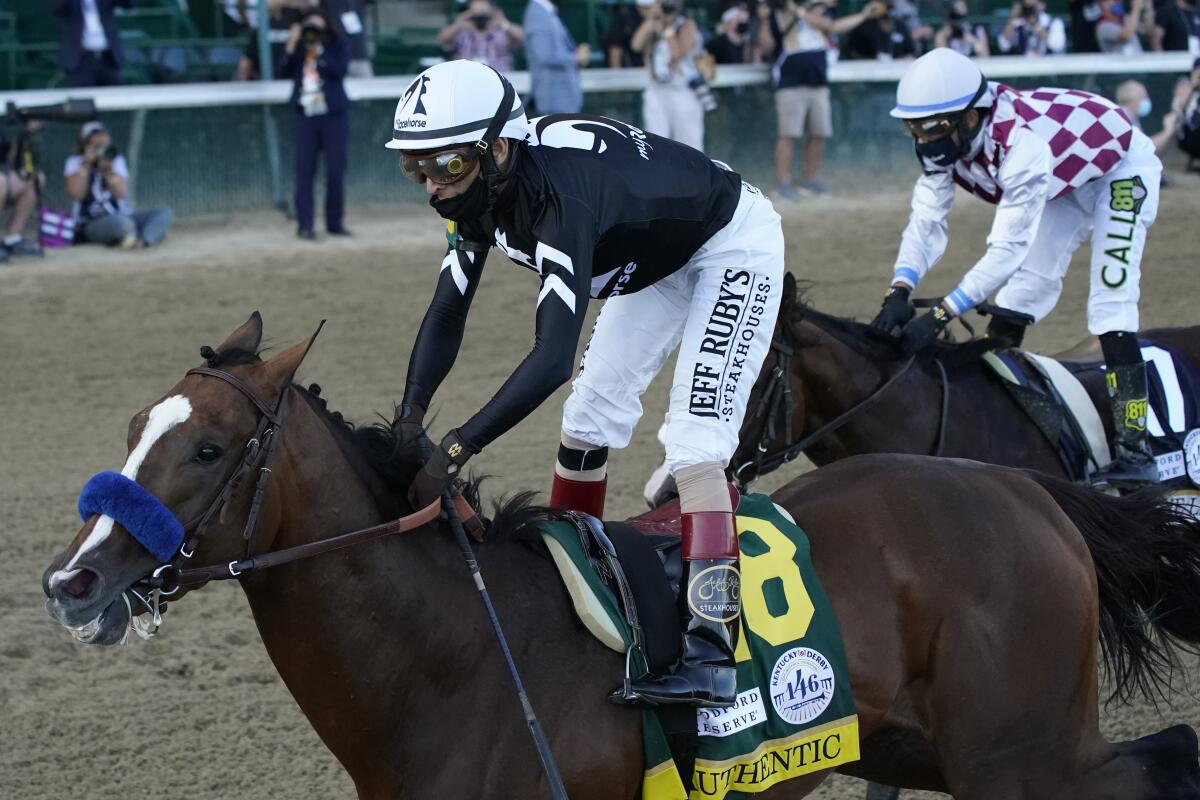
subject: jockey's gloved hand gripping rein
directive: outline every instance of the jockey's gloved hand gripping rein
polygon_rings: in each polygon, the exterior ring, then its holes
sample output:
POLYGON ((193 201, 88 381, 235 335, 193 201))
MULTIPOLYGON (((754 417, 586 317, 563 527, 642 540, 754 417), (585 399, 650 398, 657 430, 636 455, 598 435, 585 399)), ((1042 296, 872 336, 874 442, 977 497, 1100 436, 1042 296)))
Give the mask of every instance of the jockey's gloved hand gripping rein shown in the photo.
POLYGON ((871 327, 881 331, 893 337, 898 337, 902 329, 913 317, 913 308, 910 302, 911 289, 906 286, 897 285, 890 288, 886 294, 881 309, 871 323, 871 327))
POLYGON ((423 422, 427 410, 416 404, 404 403, 396 407, 393 425, 397 435, 399 447, 405 448, 411 445, 418 448, 422 462, 428 462, 433 454, 433 445, 426 432, 423 422))
POLYGON ((424 508, 441 497, 449 488, 467 461, 476 451, 468 447, 458 434, 457 430, 452 430, 443 439, 432 455, 415 477, 408 493, 410 504, 417 509, 424 508))
POLYGON ((907 354, 916 354, 927 350, 933 346, 941 334, 950 323, 952 316, 940 303, 928 313, 909 322, 903 329, 901 333, 901 347, 907 354))

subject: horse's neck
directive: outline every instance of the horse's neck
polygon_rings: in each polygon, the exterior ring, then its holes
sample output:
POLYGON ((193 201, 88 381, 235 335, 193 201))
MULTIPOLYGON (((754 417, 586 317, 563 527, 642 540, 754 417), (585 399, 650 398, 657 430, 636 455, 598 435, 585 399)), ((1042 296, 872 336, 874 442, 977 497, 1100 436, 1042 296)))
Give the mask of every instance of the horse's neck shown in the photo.
MULTIPOLYGON (((315 729, 353 775, 357 759, 367 758, 379 743, 355 736, 355 731, 387 729, 378 716, 404 708, 403 719, 418 720, 434 711, 419 682, 407 679, 424 668, 440 669, 448 651, 462 653, 470 648, 454 625, 454 609, 471 599, 472 588, 460 563, 452 577, 445 547, 434 547, 434 531, 423 529, 266 570, 243 584, 264 644, 280 674, 315 729)), ((385 522, 379 503, 329 429, 304 403, 295 401, 281 443, 281 467, 275 477, 284 496, 270 547, 279 549, 385 522)), ((401 755, 393 750, 387 756, 394 760, 401 755)))
MULTIPOLYGON (((474 585, 448 530, 424 528, 267 571, 243 584, 265 646, 287 686, 319 735, 351 774, 363 795, 395 797, 474 796, 470 781, 483 779, 472 770, 495 768, 526 755, 514 698, 496 689, 508 683, 474 585), (469 721, 490 719, 498 740, 456 774, 441 769, 449 731, 469 721)), ((619 659, 610 653, 609 669, 596 669, 598 645, 577 631, 551 566, 514 541, 481 545, 478 554, 515 653, 539 654, 532 669, 524 665, 529 688, 566 705, 571 700, 555 697, 559 690, 593 698, 600 707, 608 682, 619 676, 619 659), (591 660, 592 669, 573 669, 582 660, 591 660)), ((291 469, 281 471, 291 503, 280 510, 276 548, 383 522, 379 508, 326 425, 311 413, 291 416, 283 441, 298 442, 284 454, 291 469)))
MULTIPOLYGON (((795 327, 800 347, 794 358, 797 366, 792 372, 799 375, 804 408, 803 430, 808 434, 872 397, 905 363, 902 359, 882 363, 867 357, 815 323, 805 320, 795 327)), ((923 452, 927 442, 917 429, 925 420, 937 418, 940 409, 926 405, 936 402, 936 382, 919 369, 911 369, 872 406, 805 451, 813 462, 822 465, 852 455, 870 452, 923 452)))

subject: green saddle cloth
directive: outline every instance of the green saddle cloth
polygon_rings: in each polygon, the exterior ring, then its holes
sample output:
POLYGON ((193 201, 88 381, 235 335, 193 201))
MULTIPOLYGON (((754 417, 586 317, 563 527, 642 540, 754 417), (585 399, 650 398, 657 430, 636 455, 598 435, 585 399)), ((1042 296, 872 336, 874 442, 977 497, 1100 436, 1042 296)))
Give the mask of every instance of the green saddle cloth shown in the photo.
MULTIPOLYGON (((643 800, 680 800, 742 798, 762 792, 784 780, 857 760, 860 756, 857 719, 838 622, 813 568, 807 536, 764 494, 743 496, 737 515, 741 553, 742 632, 736 652, 739 690, 736 704, 728 709, 697 709, 697 750, 690 794, 671 755, 663 728, 653 709, 643 710, 645 762, 643 800)), ((571 571, 577 584, 581 575, 593 596, 586 599, 592 608, 600 608, 627 647, 632 638, 616 599, 595 574, 579 542, 578 534, 568 522, 545 523, 543 533, 561 568, 571 571)), ((582 616, 581 600, 576 593, 575 603, 582 616)))

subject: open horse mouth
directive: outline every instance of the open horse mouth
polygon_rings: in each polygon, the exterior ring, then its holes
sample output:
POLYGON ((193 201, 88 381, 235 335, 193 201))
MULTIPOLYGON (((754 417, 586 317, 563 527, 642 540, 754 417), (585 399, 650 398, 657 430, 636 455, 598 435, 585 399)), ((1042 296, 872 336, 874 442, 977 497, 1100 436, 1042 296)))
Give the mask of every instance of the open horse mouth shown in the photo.
POLYGON ((46 609, 52 618, 68 630, 77 641, 88 644, 111 645, 123 643, 129 630, 132 613, 130 602, 124 592, 117 593, 106 605, 102 605, 101 579, 92 569, 82 568, 73 571, 47 591, 46 609))

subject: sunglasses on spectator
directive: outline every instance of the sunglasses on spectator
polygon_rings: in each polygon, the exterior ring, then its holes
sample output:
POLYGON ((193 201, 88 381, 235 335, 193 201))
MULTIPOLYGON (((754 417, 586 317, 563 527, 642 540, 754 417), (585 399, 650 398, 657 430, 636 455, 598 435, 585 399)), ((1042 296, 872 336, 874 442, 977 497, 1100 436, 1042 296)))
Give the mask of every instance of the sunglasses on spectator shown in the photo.
POLYGON ((463 151, 450 151, 429 155, 416 156, 402 155, 400 163, 402 170, 407 177, 417 183, 424 183, 427 179, 438 185, 448 185, 460 180, 466 172, 470 163, 469 150, 463 151))

